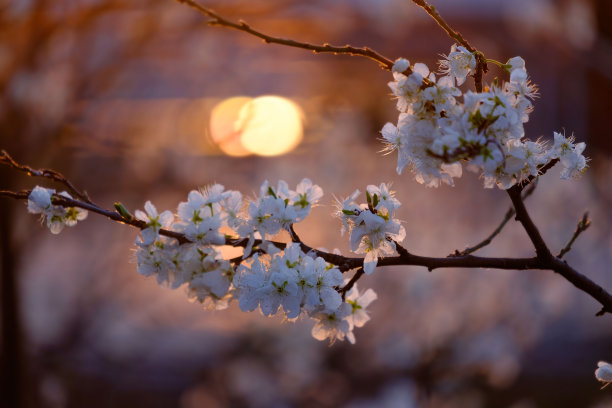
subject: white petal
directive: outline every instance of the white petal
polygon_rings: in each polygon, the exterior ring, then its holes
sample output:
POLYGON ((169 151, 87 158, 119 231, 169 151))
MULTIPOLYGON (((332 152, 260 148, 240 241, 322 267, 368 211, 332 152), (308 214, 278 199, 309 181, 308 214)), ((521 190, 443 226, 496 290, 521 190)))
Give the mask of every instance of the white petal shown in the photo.
POLYGON ((159 223, 163 226, 161 227, 166 227, 170 225, 174 220, 174 216, 172 212, 168 210, 162 212, 159 218, 159 223))
POLYGON ((150 228, 146 228, 141 231, 142 239, 142 245, 149 245, 153 243, 157 237, 157 234, 152 227, 148 227, 150 228))
POLYGON ((321 288, 320 295, 321 299, 328 310, 335 310, 342 304, 342 300, 341 296, 337 291, 333 289, 328 287, 323 287, 325 288, 321 288))
POLYGON ((252 311, 256 309, 259 303, 259 299, 254 292, 248 292, 239 296, 239 305, 240 309, 244 312, 248 312, 252 311))
POLYGON ((280 296, 272 296, 269 292, 261 297, 260 306, 262 312, 265 316, 269 316, 274 314, 277 312, 280 305, 280 296))
POLYGON ((366 322, 370 320, 370 318, 367 313, 362 310, 358 310, 353 314, 352 319, 353 317, 353 323, 355 327, 362 327, 364 326, 366 322))
POLYGON ((373 301, 377 299, 377 294, 370 288, 358 298, 358 304, 364 308, 366 308, 373 301))
POLYGON ((424 78, 428 76, 430 71, 426 64, 422 63, 415 63, 414 66, 413 70, 414 72, 419 74, 424 78))
POLYGON ((365 274, 369 275, 373 272, 377 265, 378 257, 377 259, 377 254, 375 251, 371 251, 366 254, 363 267, 365 274))
POLYGON ((149 219, 146 213, 140 210, 136 210, 135 213, 135 217, 139 220, 147 222, 149 221, 149 219))
POLYGON ((404 58, 398 58, 395 62, 392 68, 392 72, 402 73, 403 72, 410 67, 410 61, 404 58))
POLYGON ((324 340, 331 334, 323 324, 319 323, 316 323, 311 332, 312 336, 316 339, 321 341, 324 340))
POLYGON ((157 212, 156 208, 150 201, 146 201, 144 208, 148 215, 149 214, 153 218, 157 216, 157 212))
POLYGON ((283 302, 283 308, 287 316, 287 318, 292 319, 298 317, 301 311, 300 303, 300 299, 296 296, 287 296, 283 302))
POLYGON ((608 382, 612 382, 612 365, 605 362, 599 362, 598 365, 599 368, 595 371, 595 375, 596 377, 599 381, 608 382))
POLYGON ((54 221, 47 224, 52 234, 58 234, 62 231, 64 227, 64 223, 61 221, 54 221))

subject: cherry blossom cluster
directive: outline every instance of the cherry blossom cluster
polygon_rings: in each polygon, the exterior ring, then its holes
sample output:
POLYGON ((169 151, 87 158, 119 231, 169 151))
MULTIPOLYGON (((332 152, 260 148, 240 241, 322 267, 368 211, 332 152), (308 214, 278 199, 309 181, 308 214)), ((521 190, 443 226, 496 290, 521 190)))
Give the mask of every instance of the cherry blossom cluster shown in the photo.
POLYGON ((400 206, 400 202, 394 197, 394 192, 390 191, 387 184, 383 183, 379 186, 369 185, 366 190, 367 203, 358 204, 355 200, 360 194, 360 190, 356 191, 343 201, 338 203, 338 210, 336 215, 342 219, 343 225, 341 232, 350 231, 350 246, 352 251, 359 254, 366 254, 364 260, 364 273, 370 274, 374 271, 379 257, 396 253, 396 242, 402 242, 406 235, 405 228, 394 217, 395 210, 400 206))
MULTIPOLYGON (((28 212, 35 214, 41 214, 41 222, 45 223, 49 229, 53 234, 59 234, 65 226, 73 227, 78 222, 87 218, 88 212, 78 207, 65 207, 52 204, 52 196, 57 193, 55 190, 36 186, 30 193, 27 206, 28 212)), ((65 190, 56 194, 68 198, 73 198, 65 190)))
POLYGON ((305 254, 297 243, 291 243, 284 251, 272 250, 271 254, 255 255, 248 266, 244 263, 239 266, 233 283, 236 291, 234 295, 238 300, 240 309, 246 312, 258 309, 266 316, 274 315, 281 310, 285 318, 289 320, 295 319, 304 313, 316 321, 311 334, 318 340, 330 339, 332 343, 336 340, 348 339, 352 343, 356 342, 352 331, 354 327, 361 327, 369 318, 364 309, 377 297, 371 288, 361 295, 354 285, 343 300, 338 289, 345 283, 341 271, 321 258, 311 254, 305 254))
MULTIPOLYGON (((142 275, 156 277, 158 283, 173 288, 185 287, 189 298, 202 304, 208 309, 225 309, 232 300, 236 300, 241 310, 246 312, 258 309, 265 317, 282 313, 286 320, 294 320, 301 316, 308 316, 316 321, 312 334, 316 339, 345 340, 355 343, 353 329, 364 325, 369 318, 366 308, 377 296, 370 288, 361 294, 355 285, 348 287, 341 271, 312 251, 305 253, 299 243, 279 245, 268 240, 284 229, 292 233, 293 224, 302 221, 323 196, 323 190, 305 178, 292 191, 283 180, 273 187, 266 181, 262 185, 258 196, 245 202, 240 192, 226 189, 220 184, 189 192, 187 201, 179 203, 176 214, 167 210, 160 213, 150 201, 145 202, 144 211, 136 209, 134 218, 144 224, 136 241, 137 270, 142 275), (243 256, 231 260, 224 259, 219 248, 226 244, 226 237, 246 242, 243 256), (179 233, 186 239, 181 241, 162 234, 162 230, 179 233)), ((368 204, 357 206, 351 217, 344 216, 344 222, 351 225, 351 241, 363 241, 360 245, 350 245, 358 253, 391 254, 395 246, 386 239, 403 239, 405 232, 402 226, 392 218, 394 210, 400 205, 385 185, 368 187, 368 204)), ((86 216, 87 212, 74 207, 64 208, 50 203, 54 191, 37 186, 28 197, 28 210, 35 213, 42 213, 52 233, 59 233, 64 225, 72 225, 86 216)), ((377 263, 375 256, 366 266, 366 272, 371 273, 377 263)), ((354 208, 354 193, 346 202, 347 208, 354 208)), ((123 217, 133 217, 123 207, 123 217)), ((59 194, 69 198, 67 193, 59 194)))
POLYGON ((294 190, 290 190, 286 182, 280 180, 275 188, 266 181, 262 185, 258 196, 244 206, 241 193, 234 191, 225 191, 223 186, 217 184, 201 191, 190 191, 187 202, 179 203, 176 218, 169 210, 159 214, 151 202, 145 203, 145 211, 136 211, 136 218, 147 223, 137 243, 138 272, 146 276, 156 275, 160 284, 166 283, 175 288, 185 285, 190 297, 210 308, 225 309, 231 300, 237 300, 240 308, 246 312, 258 309, 267 317, 281 312, 287 320, 294 320, 304 313, 317 321, 312 333, 316 339, 347 340, 354 342, 353 328, 362 326, 368 318, 364 308, 376 297, 371 289, 362 295, 353 287, 344 301, 339 291, 345 281, 340 270, 316 255, 303 253, 299 243, 291 243, 281 250, 267 240, 305 218, 323 195, 322 189, 307 179, 303 179, 294 190), (248 242, 237 267, 223 258, 215 246, 225 245, 225 236, 221 232, 222 227, 248 242), (160 228, 169 229, 183 234, 190 243, 182 244, 159 235, 160 228), (255 249, 256 238, 263 242, 255 249))
POLYGON ((511 58, 506 64, 500 64, 509 74, 509 80, 501 83, 496 82, 485 87, 482 92, 462 91, 458 87, 464 83, 467 75, 475 72, 477 64, 475 55, 463 47, 454 44, 449 54, 440 63, 440 74, 438 78, 424 63, 415 63, 412 67, 407 59, 398 59, 393 66, 394 81, 388 84, 397 99, 397 108, 400 112, 397 126, 387 122, 381 132, 388 152, 398 150, 397 173, 401 173, 407 165, 413 173, 417 182, 436 188, 440 183, 453 184, 453 179, 462 176, 462 164, 466 164, 467 169, 481 174, 486 188, 496 186, 505 190, 531 176, 538 176, 539 167, 555 159, 559 159, 563 167, 561 177, 565 179, 577 177, 586 168, 586 160, 582 153, 585 147, 584 143, 574 144, 574 139, 555 132, 553 145, 538 141, 531 141, 525 138, 524 125, 533 109, 532 101, 537 95, 537 89, 528 78, 524 60, 520 57, 511 58))

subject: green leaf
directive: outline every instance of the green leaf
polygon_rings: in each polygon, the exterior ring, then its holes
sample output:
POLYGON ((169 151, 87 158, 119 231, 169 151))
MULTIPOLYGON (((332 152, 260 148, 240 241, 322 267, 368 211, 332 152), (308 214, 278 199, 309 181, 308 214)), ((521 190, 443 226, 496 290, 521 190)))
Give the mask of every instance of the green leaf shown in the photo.
POLYGON ((129 212, 123 204, 119 202, 115 202, 114 205, 115 210, 125 219, 127 220, 131 220, 133 219, 133 215, 129 212))
POLYGON ((271 188, 273 187, 268 187, 268 189, 267 194, 271 196, 276 199, 277 197, 277 196, 273 189, 271 188))

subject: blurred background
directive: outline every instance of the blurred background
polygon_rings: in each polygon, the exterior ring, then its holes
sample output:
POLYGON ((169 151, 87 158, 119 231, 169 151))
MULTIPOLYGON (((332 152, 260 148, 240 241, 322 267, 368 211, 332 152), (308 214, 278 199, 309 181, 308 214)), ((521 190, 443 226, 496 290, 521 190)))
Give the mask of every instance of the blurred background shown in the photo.
MULTIPOLYGON (((137 231, 95 216, 55 237, 26 212, 24 203, 0 199, 1 308, 0 407, 484 407, 612 407, 612 386, 602 391, 593 374, 598 360, 612 361, 612 316, 595 317, 599 304, 550 271, 438 270, 431 273, 420 267, 382 268, 358 282, 361 289, 373 287, 380 298, 370 306, 372 321, 356 331, 357 345, 321 343, 310 337, 311 321, 287 323, 241 312, 234 303, 227 311, 209 312, 188 301, 182 288, 173 291, 137 274, 133 244, 137 231)), ((379 130, 398 116, 387 85, 392 76, 367 59, 326 55, 264 43, 244 33, 206 25, 204 15, 171 0, 1 0, 0 11, 0 146, 22 163, 59 170, 108 209, 117 200, 133 211, 150 199, 159 210, 174 209, 190 190, 216 182, 253 197, 262 181, 284 179, 293 187, 306 176, 326 191, 322 203, 296 230, 309 245, 348 252, 348 238, 339 236, 340 222, 332 217, 334 197, 343 197, 372 183, 391 182, 402 204, 399 215, 407 229, 406 248, 416 254, 442 256, 480 241, 496 227, 510 203, 504 191, 483 189, 481 180, 469 172, 452 188, 428 189, 416 183, 409 173, 395 174, 396 155, 382 156, 379 130)), ((583 212, 588 209, 594 222, 565 259, 605 288, 612 291, 612 136, 609 125, 612 82, 612 3, 608 0, 433 0, 441 14, 487 57, 503 61, 520 54, 541 93, 526 129, 528 137, 552 139, 552 131, 562 131, 586 142, 590 168, 578 182, 560 181, 556 168, 545 175, 527 205, 547 242, 555 252, 566 244, 583 212)), ((371 47, 391 59, 402 56, 435 68, 439 55, 448 53, 452 42, 422 10, 407 0, 201 0, 229 19, 242 19, 268 34, 310 42, 371 47)), ((523 230, 511 222, 497 239, 479 254, 493 256, 531 256, 533 251, 523 230)), ((21 190, 43 182, 0 167, 0 189, 21 190)), ((493 66, 486 81, 503 74, 493 66)))

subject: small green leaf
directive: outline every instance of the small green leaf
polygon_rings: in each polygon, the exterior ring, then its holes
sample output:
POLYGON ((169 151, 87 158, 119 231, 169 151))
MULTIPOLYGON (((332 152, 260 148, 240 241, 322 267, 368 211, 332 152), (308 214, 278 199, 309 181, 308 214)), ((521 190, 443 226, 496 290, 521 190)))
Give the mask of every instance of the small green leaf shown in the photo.
POLYGON ((114 205, 115 210, 125 219, 127 220, 131 220, 133 219, 133 215, 129 212, 123 204, 119 202, 115 202, 114 205))
POLYGON ((277 196, 273 189, 271 188, 273 187, 268 187, 268 189, 267 194, 271 196, 276 199, 277 197, 277 196))

